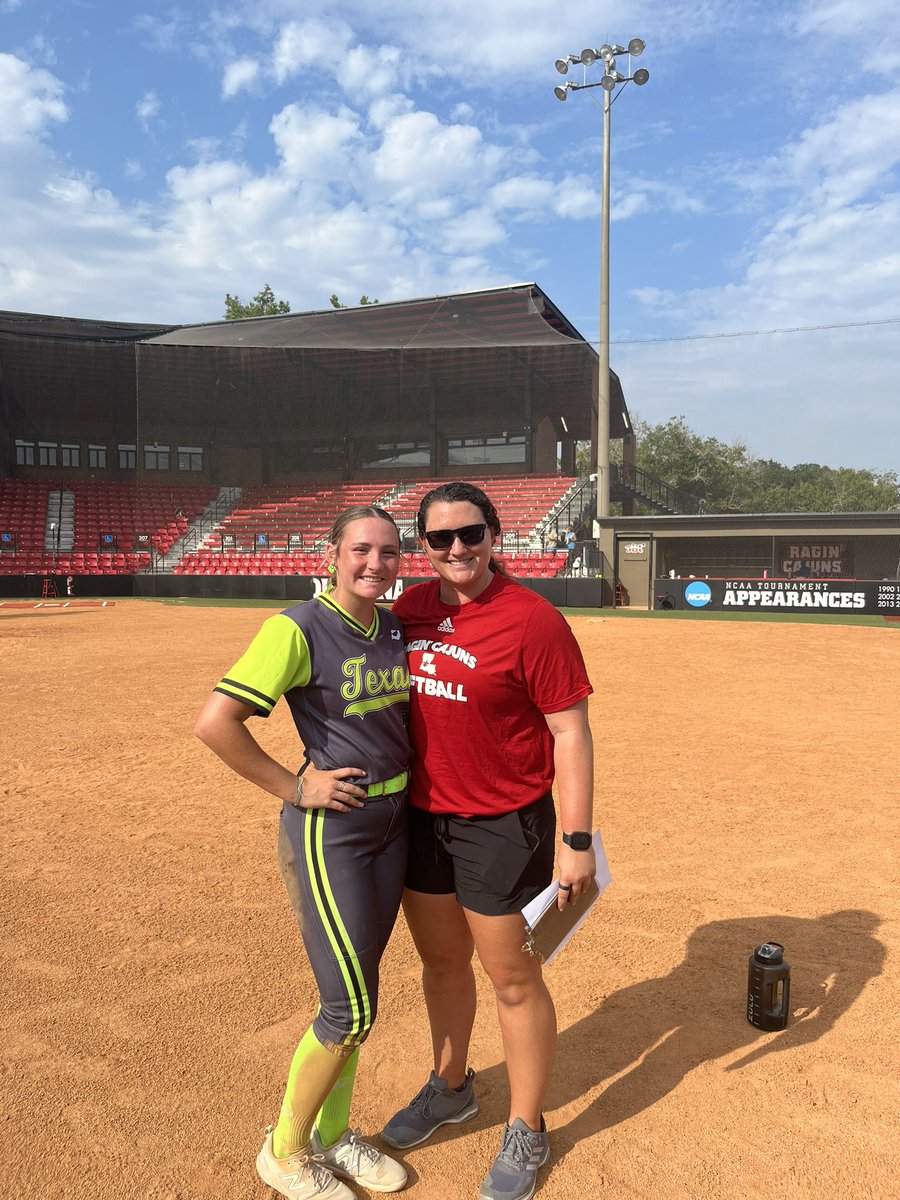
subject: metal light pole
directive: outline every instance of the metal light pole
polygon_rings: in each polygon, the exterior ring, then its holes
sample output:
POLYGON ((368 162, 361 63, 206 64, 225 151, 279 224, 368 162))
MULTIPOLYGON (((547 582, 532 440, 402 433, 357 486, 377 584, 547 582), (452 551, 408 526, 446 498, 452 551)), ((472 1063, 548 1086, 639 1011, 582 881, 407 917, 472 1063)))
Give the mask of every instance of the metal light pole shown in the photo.
POLYGON ((598 418, 597 471, 597 517, 608 517, 610 509, 610 290, 610 176, 611 154, 611 92, 603 88, 603 138, 602 161, 599 338, 598 352, 599 356, 597 399, 598 418))
POLYGON ((624 47, 606 43, 597 50, 586 48, 578 55, 570 55, 555 62, 556 69, 562 74, 567 74, 570 63, 579 63, 587 68, 601 60, 605 75, 596 83, 574 83, 570 81, 553 89, 558 100, 565 101, 569 90, 585 90, 600 86, 603 91, 603 149, 602 154, 600 271, 599 354, 597 394, 597 517, 608 517, 610 505, 610 347, 609 343, 610 333, 610 175, 611 153, 611 105, 629 81, 633 81, 641 87, 649 80, 649 71, 642 68, 629 75, 618 73, 615 55, 628 53, 629 57, 640 55, 646 46, 642 39, 634 38, 624 47))

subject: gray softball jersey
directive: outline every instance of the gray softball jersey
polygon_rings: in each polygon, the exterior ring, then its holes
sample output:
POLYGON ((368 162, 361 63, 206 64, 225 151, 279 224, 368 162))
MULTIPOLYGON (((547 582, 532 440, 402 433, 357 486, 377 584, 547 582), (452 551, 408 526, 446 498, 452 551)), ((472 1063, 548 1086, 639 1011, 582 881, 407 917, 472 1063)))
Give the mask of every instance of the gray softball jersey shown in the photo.
POLYGON ((368 629, 341 608, 325 593, 267 620, 243 656, 214 689, 253 707, 256 714, 266 718, 283 694, 312 763, 319 771, 357 765, 368 773, 362 783, 390 779, 407 768, 411 757, 407 730, 409 710, 409 680, 401 623, 391 612, 377 608, 368 629))

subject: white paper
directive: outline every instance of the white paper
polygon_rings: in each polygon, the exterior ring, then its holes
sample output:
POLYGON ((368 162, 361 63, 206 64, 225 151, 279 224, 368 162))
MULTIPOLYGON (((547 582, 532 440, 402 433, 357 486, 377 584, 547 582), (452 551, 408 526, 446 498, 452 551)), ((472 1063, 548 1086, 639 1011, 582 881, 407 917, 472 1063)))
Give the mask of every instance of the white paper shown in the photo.
MULTIPOLYGON (((584 909, 579 918, 556 948, 544 962, 545 966, 549 965, 582 925, 607 886, 612 880, 600 833, 598 829, 593 835, 592 844, 596 861, 596 881, 598 888, 598 893, 584 909)), ((532 928, 550 907, 557 902, 559 875, 547 887, 525 906, 522 912, 527 925, 532 928)))

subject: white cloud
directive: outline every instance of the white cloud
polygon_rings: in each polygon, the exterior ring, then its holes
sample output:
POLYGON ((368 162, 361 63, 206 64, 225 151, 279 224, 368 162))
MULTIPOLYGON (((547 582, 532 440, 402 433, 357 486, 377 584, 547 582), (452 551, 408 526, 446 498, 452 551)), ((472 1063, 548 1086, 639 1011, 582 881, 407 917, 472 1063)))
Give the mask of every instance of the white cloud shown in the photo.
POLYGON ((145 173, 142 165, 139 160, 133 159, 127 159, 123 168, 124 177, 130 180, 138 181, 144 178, 145 173))
MULTIPOLYGON (((600 211, 600 190, 597 179, 583 174, 567 174, 558 180, 531 174, 507 177, 491 189, 492 202, 497 210, 515 212, 522 219, 537 220, 552 214, 561 219, 575 220, 596 219, 600 211)), ((679 186, 657 180, 626 176, 617 186, 610 214, 612 221, 622 221, 653 210, 698 215, 705 211, 705 203, 679 186)))
POLYGON ((144 130, 148 132, 151 122, 158 116, 160 109, 160 101, 154 90, 148 90, 135 105, 135 112, 139 122, 144 130))
POLYGON ((386 123, 382 143, 370 157, 374 179, 391 190, 395 202, 411 202, 450 188, 464 194, 481 188, 493 178, 502 165, 503 153, 501 148, 484 143, 480 131, 471 125, 443 125, 433 113, 417 111, 395 117, 386 123))
POLYGON ((166 19, 147 14, 141 14, 134 18, 134 27, 144 35, 148 44, 163 53, 177 53, 192 42, 194 34, 189 17, 182 11, 170 9, 166 19))
POLYGON ((214 207, 220 196, 235 189, 249 178, 248 172, 239 164, 228 161, 213 161, 199 164, 191 168, 178 167, 171 170, 166 177, 172 195, 177 202, 190 204, 197 201, 214 207))
POLYGON ((631 289, 630 294, 641 304, 647 308, 652 309, 668 308, 677 301, 677 294, 669 290, 664 290, 656 287, 649 286, 640 288, 631 289))
POLYGON ((282 26, 275 41, 272 58, 272 69, 275 80, 280 84, 307 67, 315 67, 322 73, 332 73, 336 62, 342 59, 346 52, 352 37, 351 29, 342 21, 338 20, 327 21, 315 18, 302 21, 291 21, 282 26))
POLYGON ((402 59, 400 50, 393 46, 381 46, 374 48, 363 46, 356 46, 345 54, 337 72, 337 79, 349 97, 381 96, 392 91, 398 84, 402 59))
POLYGON ((223 76, 221 93, 224 99, 230 99, 239 92, 248 88, 256 81, 260 72, 260 65, 256 60, 248 57, 241 57, 230 62, 226 65, 223 76))
POLYGON ((457 207, 455 198, 448 196, 443 196, 421 201, 416 205, 416 214, 419 220, 433 226, 437 226, 451 219, 456 211, 457 207))
POLYGON ((44 34, 36 34, 29 41, 24 50, 30 63, 39 62, 48 67, 56 66, 57 60, 57 54, 54 42, 44 34))
POLYGON ((368 110, 368 119, 370 124, 377 129, 384 129, 391 120, 400 115, 413 112, 415 107, 411 99, 401 94, 395 93, 388 96, 381 97, 372 101, 368 110))
POLYGON ((505 230, 490 211, 483 209, 470 209, 445 223, 442 230, 442 244, 445 252, 451 254, 478 253, 503 243, 507 236, 505 230))
POLYGON ((558 187, 550 180, 531 175, 527 176, 516 175, 507 178, 495 184, 490 193, 490 199, 497 212, 505 211, 518 212, 532 218, 538 218, 552 208, 554 195, 558 187))
POLYGON ((343 180, 350 182, 354 176, 353 150, 361 135, 355 114, 344 106, 334 115, 311 106, 289 105, 274 117, 269 127, 285 170, 305 181, 317 179, 325 182, 333 180, 338 187, 343 180))
POLYGON ((0 53, 0 142, 15 142, 43 134, 52 123, 67 121, 68 110, 62 98, 64 88, 61 82, 46 70, 32 67, 12 54, 0 53))
POLYGON ((794 22, 797 31, 805 35, 813 33, 826 34, 844 41, 851 37, 853 46, 867 51, 871 48, 865 43, 861 43, 856 35, 861 28, 879 28, 888 36, 896 26, 896 5, 894 0, 804 0, 799 6, 794 22))
POLYGON ((856 319, 900 314, 900 267, 894 248, 900 245, 900 198, 897 187, 900 147, 895 132, 900 124, 900 95, 900 91, 856 98, 841 107, 831 118, 808 128, 752 175, 752 188, 781 202, 781 208, 770 209, 768 221, 759 220, 756 240, 748 240, 739 260, 744 275, 727 288, 698 289, 682 297, 681 315, 714 328, 795 325, 832 321, 836 313, 852 313, 856 319))
POLYGON ((650 211, 650 202, 645 192, 633 191, 611 202, 610 211, 610 222, 627 220, 650 211))
MULTIPOLYGON (((601 199, 597 181, 585 176, 566 176, 555 191, 553 211, 557 217, 567 220, 599 219, 601 199)), ((619 212, 615 210, 611 213, 611 219, 619 217, 619 212)))
POLYGON ((783 160, 790 182, 805 186, 817 180, 820 201, 830 207, 852 204, 900 164, 900 139, 896 136, 900 123, 900 89, 885 94, 861 96, 843 105, 832 119, 804 132, 801 138, 786 148, 783 160))
POLYGON ((334 16, 335 5, 324 0, 259 0, 252 6, 226 4, 217 9, 216 30, 226 25, 231 34, 239 26, 274 40, 273 69, 278 83, 313 65, 340 79, 343 58, 352 46, 387 43, 400 48, 408 71, 419 78, 448 78, 487 92, 507 91, 512 83, 535 87, 543 76, 549 86, 556 80, 552 61, 559 55, 605 39, 608 29, 625 38, 638 26, 650 46, 669 48, 674 55, 687 46, 696 47, 713 30, 719 38, 741 18, 744 6, 732 0, 672 0, 665 6, 652 0, 629 14, 623 31, 622 7, 611 0, 570 0, 564 5, 547 4, 545 0, 519 0, 513 7, 508 0, 458 0, 450 7, 429 0, 392 0, 389 5, 372 5, 370 0, 340 0, 340 19, 334 16))

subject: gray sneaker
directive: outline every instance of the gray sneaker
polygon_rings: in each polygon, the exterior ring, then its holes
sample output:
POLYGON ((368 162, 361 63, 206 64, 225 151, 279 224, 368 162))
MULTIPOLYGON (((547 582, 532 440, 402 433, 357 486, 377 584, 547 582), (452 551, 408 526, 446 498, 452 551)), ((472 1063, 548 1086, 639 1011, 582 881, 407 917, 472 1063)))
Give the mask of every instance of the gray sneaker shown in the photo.
POLYGON ((387 1124, 381 1134, 384 1141, 397 1148, 406 1149, 423 1143, 440 1127, 447 1124, 464 1122, 476 1116, 479 1110, 473 1091, 474 1071, 469 1067, 464 1083, 460 1089, 448 1089, 446 1081, 432 1071, 428 1082, 408 1105, 395 1114, 387 1124))
POLYGON ((512 1125, 505 1127, 501 1148, 482 1186, 479 1200, 529 1200, 534 1194, 537 1182, 537 1171, 549 1158, 549 1141, 545 1124, 542 1117, 540 1131, 535 1132, 523 1121, 517 1118, 512 1125))

